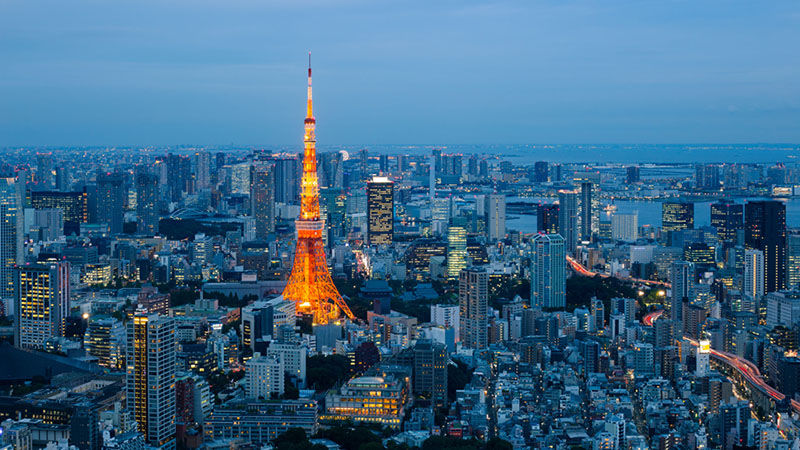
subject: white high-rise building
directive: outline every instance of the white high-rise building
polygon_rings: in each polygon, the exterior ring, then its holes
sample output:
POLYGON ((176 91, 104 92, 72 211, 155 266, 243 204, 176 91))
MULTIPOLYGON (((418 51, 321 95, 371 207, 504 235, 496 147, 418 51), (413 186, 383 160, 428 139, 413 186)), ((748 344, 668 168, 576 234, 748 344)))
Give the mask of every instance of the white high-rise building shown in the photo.
POLYGON ((701 377, 706 376, 710 371, 710 341, 705 339, 699 341, 699 345, 696 351, 696 368, 695 372, 696 376, 701 377))
POLYGON ((275 356, 283 363, 285 373, 290 376, 296 378, 300 387, 305 387, 306 375, 306 362, 308 350, 304 344, 293 342, 280 343, 278 342, 272 342, 267 349, 267 357, 275 356))
POLYGON ((138 431, 144 435, 145 439, 150 446, 161 449, 175 449, 175 412, 176 330, 174 318, 138 311, 128 325, 126 369, 126 389, 128 408, 138 426, 138 431))
MULTIPOLYGON (((0 178, 0 298, 4 303, 11 304, 14 297, 14 266, 22 263, 23 253, 23 225, 24 221, 22 203, 21 184, 14 178, 0 178)), ((5 314, 10 315, 15 311, 5 310, 5 314)))
POLYGON ((493 241, 504 239, 506 234, 506 200, 505 195, 499 194, 491 194, 485 197, 485 207, 487 224, 488 240, 493 241))
POLYGON ((282 358, 274 355, 270 356, 263 356, 256 351, 251 359, 246 362, 246 390, 248 398, 258 398, 269 399, 272 394, 279 395, 283 394, 285 389, 284 378, 285 367, 282 358))
POLYGON ((460 339, 460 330, 459 305, 431 305, 430 309, 431 319, 431 323, 447 328, 452 328, 457 343, 460 339))
POLYGON ((746 249, 745 253, 743 275, 743 293, 750 296, 754 301, 758 302, 764 295, 764 253, 756 249, 746 249))
POLYGON ((533 248, 531 274, 531 307, 562 308, 566 305, 566 267, 565 240, 558 234, 538 234, 533 241, 533 248))
POLYGON ((625 214, 619 213, 621 214, 614 214, 611 219, 612 233, 612 239, 619 241, 630 242, 634 242, 638 237, 638 215, 635 213, 625 214))

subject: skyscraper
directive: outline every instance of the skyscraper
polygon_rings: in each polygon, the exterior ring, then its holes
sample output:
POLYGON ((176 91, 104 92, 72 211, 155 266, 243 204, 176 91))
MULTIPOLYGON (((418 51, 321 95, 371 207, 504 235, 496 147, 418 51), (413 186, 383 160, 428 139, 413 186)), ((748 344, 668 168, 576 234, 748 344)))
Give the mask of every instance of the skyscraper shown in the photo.
POLYGON ((110 232, 113 234, 118 234, 122 232, 124 213, 123 211, 125 198, 123 174, 119 173, 100 173, 97 177, 97 221, 100 223, 105 223, 109 225, 110 232))
POLYGON ((138 311, 128 324, 126 368, 126 389, 128 408, 137 424, 139 432, 143 434, 148 444, 156 448, 175 449, 175 413, 176 328, 174 318, 138 311))
POLYGON ((80 234, 80 223, 88 223, 89 217, 88 195, 85 189, 83 191, 69 192, 47 191, 34 191, 30 192, 30 196, 31 206, 35 209, 42 209, 59 208, 63 210, 64 230, 64 235, 80 234))
POLYGON ((559 204, 539 204, 537 210, 537 231, 547 234, 555 234, 559 232, 559 219, 560 211, 559 204))
POLYGON ((171 153, 167 155, 167 163, 168 183, 171 201, 181 201, 184 192, 192 192, 191 160, 187 156, 174 154, 171 153))
POLYGON ((59 262, 45 265, 41 264, 20 266, 15 269, 14 285, 15 297, 15 311, 17 318, 15 322, 15 345, 20 348, 43 349, 47 340, 54 337, 63 336, 66 317, 69 313, 70 287, 69 262, 59 262))
POLYGON ((699 164, 695 166, 695 184, 698 189, 717 190, 719 189, 720 185, 719 166, 712 164, 699 164))
POLYGON ((695 268, 693 263, 685 261, 674 261, 670 267, 670 279, 672 286, 672 296, 670 304, 670 317, 673 322, 673 326, 677 328, 682 327, 683 317, 683 301, 690 298, 692 287, 694 283, 695 268))
POLYGON ((209 152, 205 151, 201 151, 194 154, 195 162, 195 182, 198 190, 207 189, 211 186, 211 173, 210 169, 211 163, 211 156, 209 152))
POLYGON ((786 268, 787 266, 786 283, 787 289, 800 289, 800 234, 789 234, 787 238, 786 268))
POLYGON ((753 301, 758 302, 765 293, 764 286, 765 277, 764 276, 764 254, 761 250, 753 249, 746 249, 745 252, 743 276, 743 293, 751 296, 753 301))
POLYGON ((764 253, 765 294, 786 288, 786 216, 785 205, 779 201, 750 201, 745 206, 745 247, 760 250, 764 253))
POLYGON ((9 300, 14 297, 14 266, 22 262, 23 252, 23 222, 21 185, 13 178, 0 178, 0 299, 9 300))
POLYGON ((534 171, 533 182, 538 183, 543 183, 548 181, 548 161, 537 161, 534 165, 534 171))
POLYGON ((46 153, 37 153, 37 167, 36 176, 38 184, 42 185, 46 189, 51 189, 54 185, 54 165, 52 152, 48 152, 46 153))
POLYGON ((333 283, 327 264, 322 234, 325 225, 320 212, 316 154, 315 119, 313 115, 312 86, 310 59, 309 55, 307 98, 307 115, 304 121, 304 149, 300 216, 296 221, 297 240, 292 270, 283 295, 284 300, 295 303, 296 314, 307 314, 313 316, 313 323, 323 325, 338 318, 341 312, 353 320, 354 316, 333 283))
POLYGON ((413 380, 412 385, 415 394, 431 400, 436 406, 447 406, 448 400, 447 366, 449 358, 447 348, 444 344, 426 339, 419 339, 413 349, 413 380))
POLYGON ((611 224, 612 228, 612 239, 620 241, 633 242, 637 240, 638 236, 638 216, 636 213, 628 214, 617 213, 612 216, 611 224))
POLYGON ((485 197, 485 208, 487 224, 488 237, 490 241, 495 241, 504 239, 506 234, 506 200, 505 195, 499 194, 491 194, 485 197))
POLYGON ((668 202, 664 202, 662 205, 662 232, 667 233, 673 231, 677 231, 694 228, 694 203, 668 202))
POLYGON ((581 191, 580 208, 580 223, 581 231, 580 235, 582 240, 587 241, 591 240, 592 234, 592 227, 593 211, 592 207, 593 187, 593 183, 589 181, 582 181, 580 184, 581 191))
POLYGON ((558 232, 563 238, 565 243, 566 251, 573 254, 576 251, 578 242, 578 195, 577 191, 558 190, 559 205, 558 232))
POLYGON ((298 177, 299 170, 298 168, 299 164, 297 158, 293 157, 282 157, 275 160, 275 192, 274 197, 276 203, 291 204, 297 204, 300 197, 300 183, 298 177))
POLYGON ((138 223, 137 231, 141 234, 152 236, 158 233, 159 217, 159 207, 158 203, 159 197, 159 180, 158 176, 148 173, 139 173, 136 178, 137 196, 137 203, 136 207, 138 223))
POLYGON ((564 239, 558 234, 537 234, 533 241, 533 248, 531 274, 531 307, 562 308, 566 305, 566 259, 564 239))
POLYGON ((448 229, 447 235, 448 239, 447 256, 447 270, 449 278, 454 279, 459 276, 460 271, 467 266, 467 238, 465 228, 451 225, 448 229))
POLYGON ((275 227, 275 204, 274 189, 276 180, 274 175, 274 165, 261 162, 257 162, 251 166, 250 187, 251 215, 255 218, 256 228, 256 239, 263 240, 267 239, 268 235, 274 231, 275 227))
POLYGON ((719 201, 710 205, 710 218, 711 226, 717 230, 717 235, 719 240, 724 243, 726 247, 736 244, 737 231, 743 229, 743 205, 726 201, 719 201))
POLYGON ((638 183, 640 180, 640 170, 638 166, 628 166, 626 169, 626 183, 629 184, 638 183))
POLYGON ((368 231, 367 236, 370 245, 390 245, 393 240, 394 206, 394 183, 385 177, 374 177, 367 184, 368 231))
POLYGON ((477 349, 484 349, 488 344, 488 274, 484 269, 476 268, 467 268, 460 271, 459 276, 460 340, 466 348, 477 349))

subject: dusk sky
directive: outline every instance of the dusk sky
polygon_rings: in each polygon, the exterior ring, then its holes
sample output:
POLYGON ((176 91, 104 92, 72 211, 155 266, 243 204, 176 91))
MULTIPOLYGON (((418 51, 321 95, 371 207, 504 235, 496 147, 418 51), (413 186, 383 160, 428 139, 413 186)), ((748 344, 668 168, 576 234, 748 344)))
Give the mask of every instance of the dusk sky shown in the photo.
POLYGON ((582 143, 800 143, 800 3, 795 0, 746 1, 660 0, 383 1, 375 0, 313 1, 29 1, 0 0, 0 146, 36 145, 301 144, 305 101, 306 51, 312 50, 319 145, 582 143))

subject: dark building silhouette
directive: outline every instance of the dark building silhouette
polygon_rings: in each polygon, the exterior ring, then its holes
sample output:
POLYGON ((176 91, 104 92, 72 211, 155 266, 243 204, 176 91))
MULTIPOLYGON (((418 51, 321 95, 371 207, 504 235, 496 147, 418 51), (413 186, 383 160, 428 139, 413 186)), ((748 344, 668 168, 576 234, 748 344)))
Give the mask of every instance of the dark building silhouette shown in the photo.
POLYGON ((743 229, 743 205, 732 202, 724 201, 720 201, 710 205, 710 214, 711 226, 717 230, 717 235, 720 241, 730 245, 736 243, 737 231, 743 229))
POLYGON ((750 201, 745 206, 745 247, 760 250, 764 253, 764 268, 765 280, 764 287, 766 293, 786 289, 786 236, 785 205, 779 201, 750 201))
POLYGON ((547 234, 557 234, 559 231, 559 204, 539 204, 537 211, 537 231, 547 234))

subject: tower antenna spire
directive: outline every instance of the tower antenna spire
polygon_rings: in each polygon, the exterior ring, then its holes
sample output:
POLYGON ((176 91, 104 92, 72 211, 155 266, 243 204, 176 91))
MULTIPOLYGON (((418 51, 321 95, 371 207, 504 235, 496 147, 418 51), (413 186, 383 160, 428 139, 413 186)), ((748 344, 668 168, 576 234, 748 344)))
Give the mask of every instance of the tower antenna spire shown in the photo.
POLYGON ((307 100, 307 118, 313 118, 312 92, 312 81, 311 58, 311 53, 309 50, 308 57, 308 77, 307 100))
POLYGON ((301 182, 301 212, 295 223, 297 235, 296 248, 291 274, 283 293, 283 299, 294 302, 297 314, 311 314, 314 324, 324 324, 339 319, 341 312, 351 319, 355 317, 333 283, 328 267, 322 236, 325 229, 325 224, 320 212, 316 152, 315 122, 312 105, 311 54, 309 51, 308 70, 308 82, 307 115, 304 121, 304 138, 303 171, 301 182))

